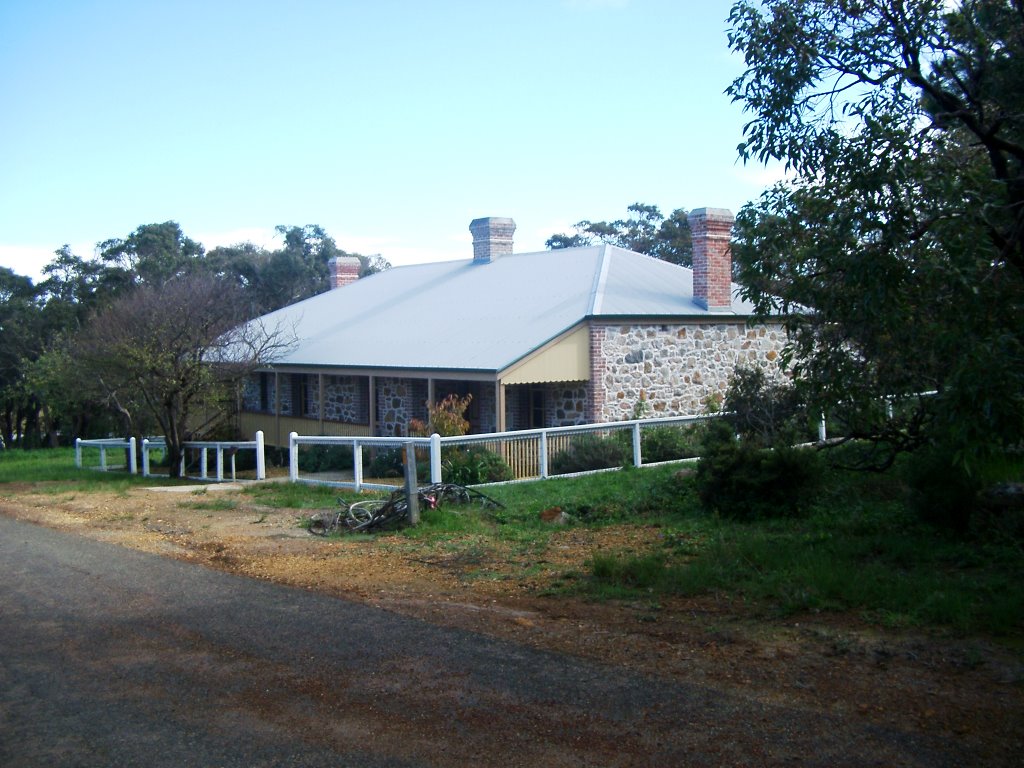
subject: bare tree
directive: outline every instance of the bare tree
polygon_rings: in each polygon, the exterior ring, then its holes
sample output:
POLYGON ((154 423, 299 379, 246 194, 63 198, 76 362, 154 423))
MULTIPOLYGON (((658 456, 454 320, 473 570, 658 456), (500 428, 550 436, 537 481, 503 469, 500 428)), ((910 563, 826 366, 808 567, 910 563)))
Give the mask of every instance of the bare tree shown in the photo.
POLYGON ((257 321, 244 323, 246 304, 239 288, 206 274, 180 276, 157 286, 140 286, 93 317, 73 340, 73 354, 82 368, 83 375, 99 385, 109 405, 123 417, 127 429, 137 434, 147 425, 156 425, 165 437, 172 478, 178 476, 183 444, 212 422, 207 410, 213 404, 219 416, 245 377, 258 367, 267 364, 290 344, 294 338, 279 328, 266 328, 257 321))

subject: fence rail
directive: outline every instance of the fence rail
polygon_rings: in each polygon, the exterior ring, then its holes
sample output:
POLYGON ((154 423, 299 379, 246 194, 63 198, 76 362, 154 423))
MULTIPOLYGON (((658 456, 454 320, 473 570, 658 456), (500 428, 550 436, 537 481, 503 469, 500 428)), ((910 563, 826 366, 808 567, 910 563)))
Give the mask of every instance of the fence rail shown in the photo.
MULTIPOLYGON (((388 482, 388 478, 366 477, 367 457, 382 450, 392 450, 411 444, 422 462, 428 466, 429 483, 441 482, 444 474, 443 457, 447 449, 481 447, 502 458, 512 471, 513 480, 528 480, 581 472, 561 469, 558 458, 584 446, 586 438, 616 439, 625 452, 626 461, 638 466, 655 462, 644 456, 644 441, 652 429, 687 430, 713 416, 654 418, 619 422, 450 437, 437 436, 396 438, 305 436, 292 432, 289 439, 289 476, 292 481, 332 485, 356 490, 393 488, 399 481, 388 482), (328 469, 314 459, 315 453, 308 450, 315 447, 351 450, 351 456, 336 457, 328 469)), ((684 460, 696 454, 672 456, 670 460, 684 460)))
MULTIPOLYGON (((180 475, 186 478, 187 454, 198 455, 200 472, 194 479, 225 481, 225 455, 229 463, 231 481, 236 479, 236 453, 241 450, 251 450, 255 451, 256 479, 266 480, 265 440, 262 431, 257 431, 253 441, 190 441, 183 444, 184 451, 181 458, 180 475), (209 451, 215 454, 215 475, 211 477, 209 471, 209 451)), ((81 468, 83 464, 82 453, 83 448, 98 448, 100 452, 99 470, 108 470, 107 450, 124 450, 127 456, 126 464, 129 474, 138 474, 136 454, 136 439, 132 437, 127 439, 114 438, 104 439, 76 439, 75 458, 76 466, 81 468)), ((142 476, 151 477, 151 453, 155 451, 166 453, 166 442, 163 437, 143 438, 141 446, 142 476)))
POLYGON ((85 439, 77 438, 75 442, 75 463, 77 468, 83 468, 83 448, 97 448, 99 452, 99 470, 108 472, 107 451, 112 450, 126 451, 126 463, 129 473, 137 474, 136 451, 136 439, 132 437, 127 439, 116 438, 100 439, 85 439))

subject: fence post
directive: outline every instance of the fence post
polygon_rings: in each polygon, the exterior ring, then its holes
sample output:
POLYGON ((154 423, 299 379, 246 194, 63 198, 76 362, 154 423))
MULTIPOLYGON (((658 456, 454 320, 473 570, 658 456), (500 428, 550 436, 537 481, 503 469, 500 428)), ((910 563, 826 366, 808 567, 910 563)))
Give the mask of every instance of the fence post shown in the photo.
POLYGON ((105 472, 107 468, 106 461, 106 447, 102 444, 99 446, 100 450, 100 470, 105 472))
POLYGON ((77 468, 82 468, 82 445, 81 447, 82 439, 80 438, 76 438, 75 443, 75 464, 77 468))
POLYGON ((826 420, 824 412, 822 412, 819 424, 818 431, 818 441, 823 444, 827 438, 826 424, 826 420))
POLYGON ((353 478, 354 492, 360 493, 363 479, 363 462, 362 447, 358 440, 353 440, 353 478))
POLYGON ((200 475, 200 479, 207 480, 208 447, 203 446, 200 451, 201 456, 200 459, 201 464, 200 475))
POLYGON ((142 477, 150 477, 149 438, 143 438, 142 443, 142 477))
POLYGON ((433 484, 442 483, 441 451, 441 440, 439 434, 433 433, 430 438, 430 482, 433 484))
POLYGON ((136 444, 136 439, 133 435, 128 441, 129 444, 128 449, 129 453, 128 462, 129 473, 133 475, 137 474, 137 469, 136 444))
POLYGON ((257 480, 266 480, 266 475, 265 446, 264 434, 262 430, 258 430, 255 435, 256 449, 256 476, 257 480))
POLYGON ((299 465, 298 458, 298 447, 297 442, 298 434, 292 431, 289 435, 289 477, 291 482, 297 482, 298 478, 299 465))
POLYGON ((408 523, 415 527, 419 522, 418 483, 414 442, 406 442, 404 447, 405 451, 405 492, 408 509, 408 523))
POLYGON ((547 432, 543 429, 540 434, 539 451, 539 477, 545 480, 548 476, 548 457, 547 432))
POLYGON ((641 433, 639 420, 633 424, 632 433, 633 463, 634 467, 639 467, 642 465, 641 444, 641 433))
POLYGON ((224 464, 223 447, 218 444, 215 449, 216 451, 216 478, 218 482, 223 482, 224 464))

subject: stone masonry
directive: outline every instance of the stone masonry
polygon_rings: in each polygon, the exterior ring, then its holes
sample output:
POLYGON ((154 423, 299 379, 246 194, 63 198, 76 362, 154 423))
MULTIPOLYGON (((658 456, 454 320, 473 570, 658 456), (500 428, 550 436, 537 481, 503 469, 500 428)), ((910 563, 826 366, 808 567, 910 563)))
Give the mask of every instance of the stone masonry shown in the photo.
POLYGON ((597 421, 615 421, 633 418, 634 409, 643 392, 654 416, 695 415, 703 413, 708 396, 725 394, 731 373, 737 366, 762 367, 771 375, 779 375, 778 359, 786 340, 785 330, 779 325, 762 325, 750 327, 740 320, 724 320, 715 322, 660 325, 598 325, 591 331, 602 359, 592 362, 592 370, 601 377, 592 380, 590 419, 597 421))

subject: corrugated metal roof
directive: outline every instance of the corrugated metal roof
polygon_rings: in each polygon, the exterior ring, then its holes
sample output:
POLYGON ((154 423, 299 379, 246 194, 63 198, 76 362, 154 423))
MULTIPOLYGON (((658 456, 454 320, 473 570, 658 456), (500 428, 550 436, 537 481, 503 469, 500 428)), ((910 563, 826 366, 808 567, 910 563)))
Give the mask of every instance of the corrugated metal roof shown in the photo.
MULTIPOLYGON (((692 301, 692 270, 611 246, 594 246, 503 256, 487 264, 468 260, 396 267, 284 308, 261 318, 270 327, 281 327, 296 334, 300 342, 276 362, 281 365, 462 370, 495 372, 503 369, 588 317, 682 317, 723 316, 708 312, 692 301)), ((734 299, 732 315, 750 315, 751 307, 734 299)))

